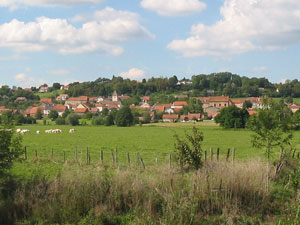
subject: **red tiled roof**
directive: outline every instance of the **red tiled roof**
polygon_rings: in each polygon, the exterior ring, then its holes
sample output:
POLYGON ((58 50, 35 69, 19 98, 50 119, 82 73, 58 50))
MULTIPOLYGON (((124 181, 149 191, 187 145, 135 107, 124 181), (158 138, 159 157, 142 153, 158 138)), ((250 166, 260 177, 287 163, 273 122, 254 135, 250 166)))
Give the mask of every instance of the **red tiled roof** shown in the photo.
POLYGON ((64 112, 65 111, 67 107, 61 104, 57 104, 57 105, 53 107, 53 111, 54 110, 58 112, 64 112))
POLYGON ((189 104, 185 101, 176 101, 172 104, 175 106, 186 106, 189 104))
POLYGON ((209 101, 209 97, 197 97, 196 99, 200 100, 202 103, 208 103, 209 101))
POLYGON ((163 114, 163 117, 161 118, 166 119, 177 119, 179 116, 176 114, 163 114))
POLYGON ((128 99, 132 97, 128 96, 122 95, 123 96, 118 96, 118 98, 123 99, 128 99))
POLYGON ((41 111, 41 114, 44 114, 44 107, 40 106, 42 107, 32 107, 29 112, 31 115, 35 115, 36 114, 38 109, 42 110, 41 111))
POLYGON ((146 101, 150 101, 150 96, 145 96, 141 97, 142 100, 146 101))
POLYGON ((95 113, 100 111, 99 110, 98 108, 91 108, 90 111, 91 112, 95 113))
POLYGON ((228 102, 230 100, 229 96, 216 96, 212 97, 209 97, 209 102, 228 102))
POLYGON ((86 108, 77 108, 73 111, 76 113, 84 113, 88 111, 88 109, 86 108))
POLYGON ((181 111, 183 107, 179 108, 175 108, 173 109, 175 113, 176 112, 180 112, 181 111))
POLYGON ((89 98, 86 96, 81 96, 79 97, 72 97, 67 100, 69 101, 88 101, 89 98))
POLYGON ((237 99, 235 100, 231 100, 233 104, 240 104, 245 102, 247 100, 245 99, 237 99))
POLYGON ((258 113, 259 112, 255 111, 248 110, 249 115, 253 115, 258 113))
POLYGON ((94 102, 98 97, 89 97, 89 101, 91 102, 94 102))
POLYGON ((50 98, 46 98, 48 99, 41 99, 40 102, 43 103, 52 103, 52 99, 50 98))
POLYGON ((189 114, 188 115, 188 119, 191 120, 195 118, 197 119, 201 119, 201 114, 200 113, 196 114, 198 113, 191 113, 189 114))
POLYGON ((26 99, 26 97, 20 97, 16 98, 16 101, 25 101, 26 99))
POLYGON ((165 107, 162 105, 158 105, 156 106, 155 107, 155 108, 157 111, 164 112, 165 107))
POLYGON ((163 104, 164 108, 171 108, 172 106, 172 104, 163 104))

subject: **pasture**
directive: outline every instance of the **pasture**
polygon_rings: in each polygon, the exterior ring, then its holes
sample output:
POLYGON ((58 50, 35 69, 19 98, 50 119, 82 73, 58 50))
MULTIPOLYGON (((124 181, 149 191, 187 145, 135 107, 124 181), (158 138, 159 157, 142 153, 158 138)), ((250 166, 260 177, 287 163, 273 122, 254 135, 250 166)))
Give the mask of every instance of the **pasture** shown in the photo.
MULTIPOLYGON (((84 126, 75 127, 76 132, 69 135, 69 129, 74 127, 66 126, 44 126, 40 125, 22 126, 21 129, 29 129, 31 133, 23 135, 23 144, 27 147, 28 153, 28 157, 31 158, 35 155, 35 149, 40 157, 49 157, 54 151, 54 156, 62 158, 65 151, 66 160, 73 160, 76 147, 80 155, 83 155, 88 147, 92 162, 99 161, 100 154, 100 150, 104 150, 104 156, 108 162, 111 157, 111 150, 117 148, 120 161, 126 161, 126 155, 128 151, 133 157, 138 151, 147 163, 154 162, 156 153, 161 157, 165 157, 170 153, 174 151, 174 146, 175 140, 174 135, 177 134, 181 137, 184 137, 184 133, 190 131, 193 126, 180 126, 176 127, 171 124, 171 126, 144 126, 126 127, 84 126), (63 133, 53 134, 47 134, 44 130, 60 128, 63 133), (40 130, 40 134, 36 134, 36 130, 40 130)), ((198 126, 199 130, 203 132, 204 136, 203 148, 209 152, 210 147, 215 150, 219 147, 223 156, 228 148, 236 148, 236 158, 243 159, 264 157, 264 152, 251 146, 251 136, 252 132, 247 130, 226 130, 220 127, 198 126)), ((300 148, 300 132, 295 132, 293 142, 294 147, 300 148)), ((273 156, 278 157, 279 148, 273 156)))

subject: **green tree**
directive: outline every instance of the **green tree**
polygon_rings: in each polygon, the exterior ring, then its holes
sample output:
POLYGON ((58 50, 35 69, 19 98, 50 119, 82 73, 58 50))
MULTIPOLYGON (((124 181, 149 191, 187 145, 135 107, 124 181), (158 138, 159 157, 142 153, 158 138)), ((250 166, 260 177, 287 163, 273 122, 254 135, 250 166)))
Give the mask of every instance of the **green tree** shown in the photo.
POLYGON ((110 126, 114 125, 114 118, 112 114, 110 113, 106 116, 104 124, 106 126, 110 126))
POLYGON ((42 113, 40 108, 38 108, 36 113, 35 114, 35 118, 38 119, 42 119, 42 113))
POLYGON ((56 120, 58 117, 59 116, 57 111, 53 110, 51 110, 48 117, 51 119, 52 119, 52 121, 56 120))
POLYGON ((243 108, 242 110, 234 105, 233 105, 226 108, 223 108, 218 115, 217 115, 215 119, 216 123, 219 123, 222 127, 227 128, 245 128, 247 120, 248 120, 249 116, 249 114, 247 110, 243 108))
POLYGON ((54 91, 55 90, 59 90, 61 86, 60 83, 53 83, 52 87, 54 91))
POLYGON ((274 147, 279 146, 283 148, 286 145, 290 145, 290 142, 293 136, 291 132, 292 124, 293 120, 292 120, 290 112, 286 105, 279 103, 272 103, 268 106, 263 109, 259 110, 259 113, 251 116, 247 124, 248 127, 253 131, 254 131, 254 135, 252 135, 252 143, 254 147, 260 148, 264 148, 267 154, 268 160, 270 157, 271 151, 274 147))
POLYGON ((7 123, 3 121, 0 124, 0 179, 3 178, 8 175, 10 169, 14 161, 17 160, 22 152, 22 141, 21 136, 16 134, 13 129, 12 123, 7 123))
POLYGON ((75 114, 71 113, 66 117, 66 124, 73 125, 71 126, 75 126, 79 125, 79 116, 75 114))
POLYGON ((124 106, 117 112, 115 121, 117 126, 125 127, 133 125, 134 118, 130 109, 128 106, 124 106))
POLYGON ((192 134, 185 133, 186 139, 180 139, 177 134, 175 137, 176 142, 175 145, 175 154, 177 157, 181 166, 189 166, 187 167, 194 169, 200 169, 203 163, 202 160, 202 149, 201 145, 203 141, 204 137, 202 132, 201 132, 195 127, 193 127, 192 132, 192 134))
POLYGON ((243 103, 243 108, 249 109, 247 108, 252 108, 253 105, 252 102, 251 102, 247 100, 243 103))

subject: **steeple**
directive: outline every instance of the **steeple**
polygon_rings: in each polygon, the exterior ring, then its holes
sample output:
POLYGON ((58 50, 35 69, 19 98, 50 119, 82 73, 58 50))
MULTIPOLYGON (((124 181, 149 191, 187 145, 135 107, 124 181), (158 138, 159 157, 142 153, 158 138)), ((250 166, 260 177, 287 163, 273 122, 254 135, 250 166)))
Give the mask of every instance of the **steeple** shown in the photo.
POLYGON ((118 101, 118 95, 116 91, 116 89, 113 93, 112 97, 112 101, 118 101))

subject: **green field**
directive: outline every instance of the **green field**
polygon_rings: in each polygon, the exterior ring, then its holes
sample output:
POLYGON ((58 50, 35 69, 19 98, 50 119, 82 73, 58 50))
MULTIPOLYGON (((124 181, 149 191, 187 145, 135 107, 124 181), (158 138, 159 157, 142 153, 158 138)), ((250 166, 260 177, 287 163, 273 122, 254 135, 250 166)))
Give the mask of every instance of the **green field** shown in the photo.
MULTIPOLYGON (((88 146, 92 161, 99 161, 100 150, 103 150, 106 158, 111 157, 111 150, 118 149, 120 161, 125 161, 127 152, 134 154, 138 152, 142 155, 146 162, 153 162, 156 154, 162 157, 165 157, 174 150, 174 142, 175 144, 174 134, 177 134, 183 138, 185 131, 190 131, 192 126, 182 127, 168 126, 164 127, 154 126, 142 127, 138 126, 134 127, 124 127, 84 126, 75 127, 76 131, 73 135, 68 133, 70 126, 54 126, 33 125, 31 126, 21 126, 22 130, 26 128, 30 130, 30 134, 23 135, 23 144, 27 147, 29 157, 35 156, 35 149, 40 157, 49 157, 53 148, 54 155, 63 159, 63 152, 65 152, 67 160, 73 160, 75 148, 77 148, 80 154, 84 154, 88 146), (43 131, 47 129, 54 129, 59 127, 63 132, 60 134, 47 134, 43 131), (41 134, 36 134, 36 130, 40 130, 41 134)), ((258 149, 253 148, 251 144, 251 136, 252 132, 247 130, 228 130, 218 127, 199 126, 198 128, 203 132, 204 136, 203 148, 209 152, 209 148, 220 148, 223 156, 228 148, 236 148, 236 158, 244 159, 260 157, 264 157, 264 152, 258 149)), ((293 142, 294 147, 300 148, 300 132, 295 132, 293 142)), ((277 157, 279 149, 277 149, 273 157, 277 157)))

